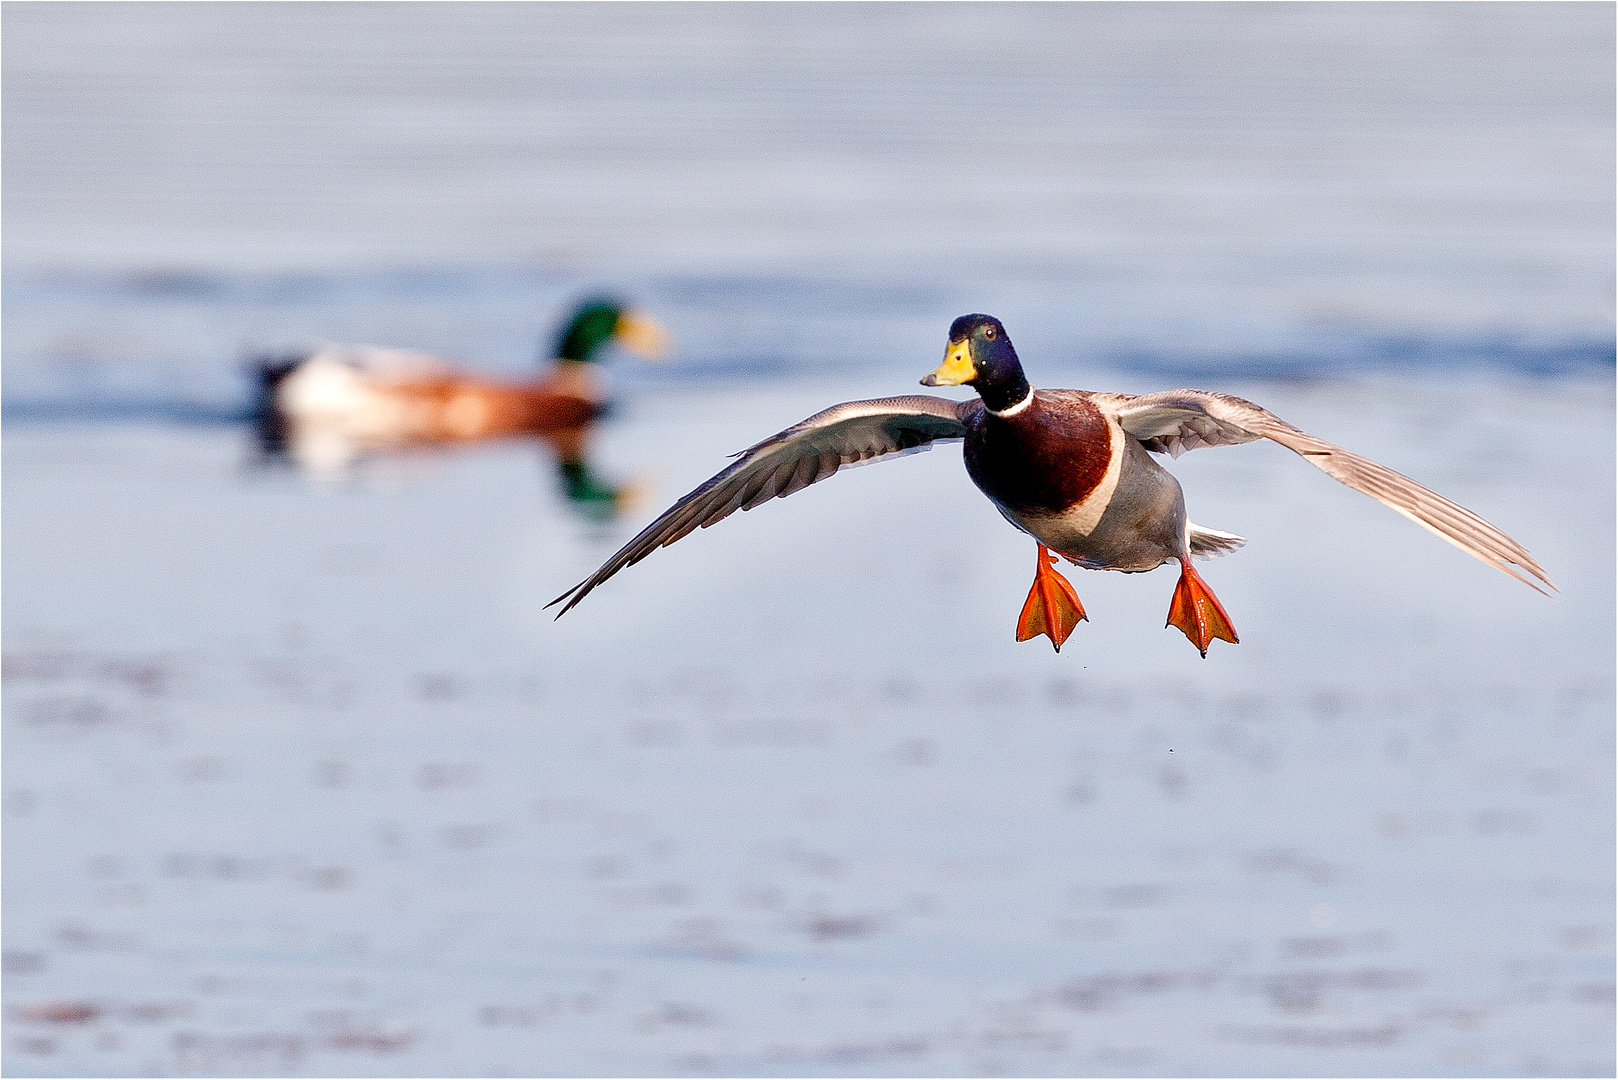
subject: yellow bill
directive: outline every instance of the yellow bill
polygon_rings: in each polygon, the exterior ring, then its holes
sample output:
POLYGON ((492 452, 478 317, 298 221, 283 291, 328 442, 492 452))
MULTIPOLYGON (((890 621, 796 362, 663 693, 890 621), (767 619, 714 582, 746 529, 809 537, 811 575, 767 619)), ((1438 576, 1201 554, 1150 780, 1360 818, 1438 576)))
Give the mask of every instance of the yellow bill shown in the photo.
POLYGON ((971 358, 969 340, 962 340, 958 342, 951 342, 947 350, 944 362, 936 369, 921 380, 923 385, 932 386, 942 386, 961 385, 971 382, 977 374, 971 358))
POLYGON ((614 337, 625 348, 648 360, 659 361, 666 359, 670 350, 671 337, 663 327, 651 318, 634 312, 624 312, 618 317, 614 330, 614 337))

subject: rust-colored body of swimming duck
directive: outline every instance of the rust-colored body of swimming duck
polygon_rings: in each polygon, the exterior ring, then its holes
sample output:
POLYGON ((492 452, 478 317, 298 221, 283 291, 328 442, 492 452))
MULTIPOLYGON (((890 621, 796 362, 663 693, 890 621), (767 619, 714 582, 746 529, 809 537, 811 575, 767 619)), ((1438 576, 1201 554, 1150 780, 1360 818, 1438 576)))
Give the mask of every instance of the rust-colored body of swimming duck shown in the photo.
POLYGON ((924 385, 970 385, 980 400, 960 402, 920 395, 844 403, 832 407, 748 449, 734 464, 682 499, 584 581, 557 599, 564 613, 605 580, 658 548, 740 510, 793 493, 851 464, 927 448, 935 441, 963 439, 967 474, 1008 520, 1038 542, 1036 576, 1018 623, 1018 641, 1045 634, 1058 649, 1086 613, 1070 583, 1053 569, 1057 554, 1082 567, 1140 573, 1174 561, 1182 568, 1167 618, 1205 655, 1214 638, 1237 643, 1231 618, 1191 564, 1192 557, 1222 555, 1243 545, 1243 538, 1189 522, 1180 485, 1150 455, 1269 439, 1279 442, 1338 480, 1379 500, 1463 550, 1541 591, 1555 588, 1526 550, 1480 517, 1398 473, 1301 431, 1249 401, 1208 391, 1180 390, 1144 395, 1032 389, 1001 323, 988 315, 966 315, 952 324, 945 362, 923 380, 924 385))

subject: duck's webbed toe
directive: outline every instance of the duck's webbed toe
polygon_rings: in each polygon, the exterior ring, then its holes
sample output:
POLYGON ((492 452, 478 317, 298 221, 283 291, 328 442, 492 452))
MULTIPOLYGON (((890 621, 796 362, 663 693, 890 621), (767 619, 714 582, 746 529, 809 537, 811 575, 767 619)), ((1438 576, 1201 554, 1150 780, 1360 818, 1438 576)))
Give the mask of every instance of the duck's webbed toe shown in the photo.
POLYGON ((1042 634, 1050 638, 1057 653, 1079 621, 1087 621, 1087 615, 1071 584, 1053 568, 1057 558, 1044 545, 1039 544, 1036 577, 1019 618, 1016 640, 1025 641, 1042 634))

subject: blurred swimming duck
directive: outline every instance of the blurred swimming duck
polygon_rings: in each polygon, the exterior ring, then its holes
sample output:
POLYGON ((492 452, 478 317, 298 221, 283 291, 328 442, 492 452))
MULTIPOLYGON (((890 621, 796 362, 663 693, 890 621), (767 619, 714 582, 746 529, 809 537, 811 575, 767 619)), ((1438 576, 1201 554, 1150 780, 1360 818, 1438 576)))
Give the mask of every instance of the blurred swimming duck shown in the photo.
POLYGON ((1181 571, 1165 624, 1180 629, 1204 656, 1215 637, 1233 644, 1239 640, 1227 612, 1192 565, 1192 558, 1227 554, 1246 543, 1243 537, 1190 523, 1181 487, 1150 455, 1270 439, 1287 447, 1338 480, 1378 500, 1463 550, 1542 592, 1556 588, 1522 546, 1477 515, 1380 464, 1313 437, 1247 400, 1208 391, 1178 390, 1138 396, 1070 390, 1033 390, 1000 320, 972 313, 953 322, 943 364, 921 380, 927 386, 971 385, 979 399, 965 402, 918 395, 850 402, 833 406, 745 450, 736 462, 677 502, 589 577, 553 602, 565 613, 610 576, 696 529, 808 486, 848 465, 928 449, 935 442, 963 439, 967 474, 1010 522, 1037 541, 1036 576, 1018 621, 1017 640, 1046 635, 1058 650, 1086 613, 1071 584, 1053 569, 1058 555, 1081 567, 1138 573, 1177 561, 1181 571))
POLYGON ((541 436, 556 445, 564 493, 574 503, 598 516, 611 516, 635 491, 609 486, 595 477, 584 456, 584 427, 603 410, 605 390, 596 365, 611 343, 651 360, 665 357, 670 337, 654 320, 605 297, 579 303, 557 336, 550 370, 531 382, 495 380, 457 369, 432 354, 370 346, 330 346, 289 359, 260 361, 258 372, 258 401, 255 412, 263 445, 271 454, 287 453, 317 473, 338 472, 363 453, 472 442, 510 436, 541 436))
POLYGON ((614 343, 654 360, 667 353, 669 336, 656 322, 605 298, 581 303, 558 335, 553 368, 537 380, 520 382, 496 380, 455 369, 431 354, 369 346, 329 346, 293 360, 263 365, 260 378, 263 411, 273 412, 284 424, 340 432, 364 444, 459 442, 516 434, 531 434, 577 426, 591 419, 603 405, 603 388, 594 364, 607 344, 614 343))

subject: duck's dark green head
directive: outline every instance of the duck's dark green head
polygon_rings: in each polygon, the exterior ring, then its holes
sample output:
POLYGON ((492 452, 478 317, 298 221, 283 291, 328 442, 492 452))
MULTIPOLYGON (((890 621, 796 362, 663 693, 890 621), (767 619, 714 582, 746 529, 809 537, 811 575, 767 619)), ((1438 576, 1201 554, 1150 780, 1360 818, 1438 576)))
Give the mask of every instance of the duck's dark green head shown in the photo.
POLYGON ((629 310, 612 299, 600 298, 583 302, 560 333, 555 354, 558 359, 570 361, 592 361, 602 347, 612 340, 648 359, 661 359, 668 350, 668 336, 662 327, 648 317, 629 310))
POLYGON ((975 388, 991 411, 1002 411, 1024 400, 1030 391, 1016 352, 999 319, 983 314, 969 314, 956 319, 951 327, 944 363, 920 381, 926 386, 969 385, 975 388))

